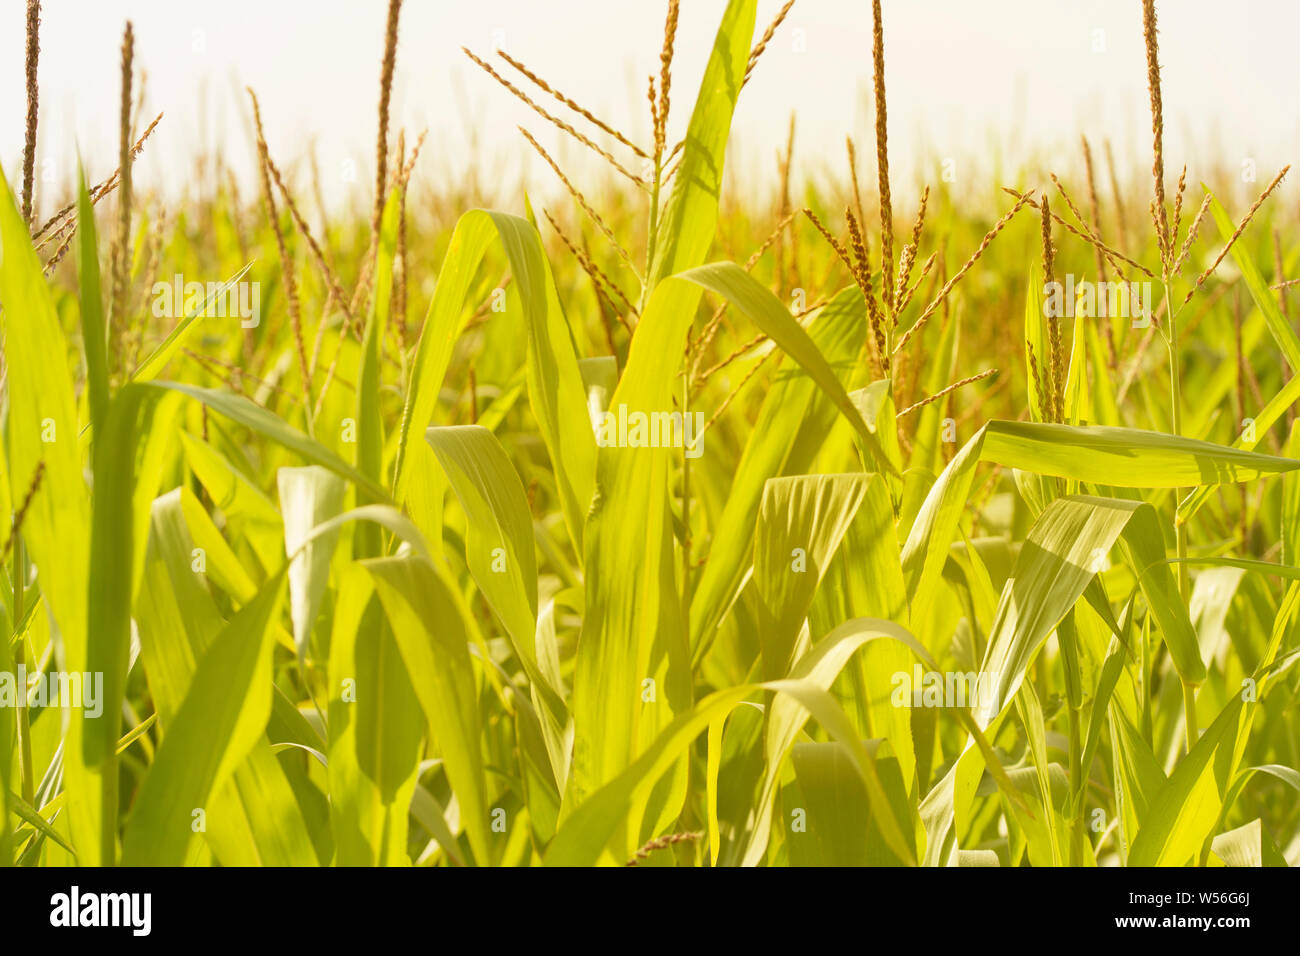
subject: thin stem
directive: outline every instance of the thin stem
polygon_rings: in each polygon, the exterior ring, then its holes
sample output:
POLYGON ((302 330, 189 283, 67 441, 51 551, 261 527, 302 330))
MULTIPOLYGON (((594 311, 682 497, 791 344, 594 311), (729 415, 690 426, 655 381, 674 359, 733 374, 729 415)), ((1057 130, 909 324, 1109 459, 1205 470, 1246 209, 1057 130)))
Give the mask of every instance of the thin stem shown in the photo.
POLYGON ((1153 695, 1151 685, 1151 676, 1153 672, 1153 663, 1148 631, 1144 626, 1140 633, 1141 662, 1140 681, 1142 708, 1142 738, 1150 745, 1153 740, 1153 723, 1151 709, 1151 702, 1153 695))
MULTIPOLYGON (((1180 355, 1177 326, 1177 313, 1171 307, 1168 311, 1168 329, 1165 336, 1169 354, 1171 398, 1171 429, 1174 436, 1181 436, 1182 419, 1181 396, 1180 355)), ((1187 556, 1186 532, 1175 507, 1174 527, 1177 557, 1184 560, 1187 556)), ((1179 594, 1184 603, 1188 600, 1189 585, 1188 564, 1181 559, 1178 564, 1177 574, 1179 594)), ((1172 306, 1173 300, 1168 281, 1164 281, 1166 303, 1172 306)), ((1175 502, 1181 500, 1185 489, 1178 489, 1175 495, 1175 502)))
POLYGON ((1195 685, 1183 680, 1182 685, 1187 749, 1189 753, 1198 740, 1199 730, 1197 725, 1195 699, 1195 685))
MULTIPOLYGON (((30 733, 29 710, 25 702, 19 707, 17 718, 17 732, 21 781, 21 794, 25 802, 32 806, 34 798, 34 772, 30 733)), ((26 686, 17 690, 25 696, 27 692, 26 686)), ((19 654, 25 656, 25 649, 20 645, 19 654)))
MULTIPOLYGON (((26 704, 27 686, 17 688, 19 694, 23 695, 17 711, 17 737, 20 777, 20 792, 23 799, 30 806, 34 800, 34 771, 32 757, 29 710, 26 704)), ((25 610, 25 548, 21 535, 16 535, 13 545, 13 602, 15 628, 21 628, 25 610)), ((17 647, 15 667, 26 663, 26 641, 20 640, 17 647)))
POLYGON ((654 159, 654 171, 650 201, 650 208, 645 271, 645 276, 637 312, 644 312, 647 305, 652 283, 652 271, 654 267, 654 257, 656 252, 659 211, 659 204, 662 176, 662 157, 657 154, 654 159))
MULTIPOLYGON (((686 437, 688 416, 691 414, 688 407, 690 383, 691 379, 689 367, 682 376, 682 436, 683 440, 682 503, 683 538, 682 543, 682 603, 685 631, 689 640, 690 626, 690 609, 692 597, 691 583, 692 541, 690 518, 690 461, 692 450, 687 444, 686 437)), ((694 441, 699 442, 702 437, 698 434, 694 434, 694 441)))
MULTIPOLYGON (((1176 338, 1172 338, 1169 345, 1170 355, 1172 417, 1172 431, 1175 436, 1181 436, 1181 390, 1178 371, 1179 365, 1179 350, 1176 338)), ((1177 556, 1180 560, 1178 567, 1178 586, 1180 596, 1185 603, 1188 598, 1189 581, 1187 564, 1181 560, 1187 557, 1186 530, 1175 509, 1174 526, 1177 556)), ((1175 503, 1184 497, 1184 489, 1179 489, 1175 495, 1175 503)))
MULTIPOLYGON (((1181 401, 1180 358, 1177 325, 1177 314, 1171 308, 1168 319, 1168 332, 1166 338, 1169 350, 1171 385, 1171 421, 1172 431, 1175 436, 1181 436, 1181 401)), ((1177 575, 1179 594, 1185 604, 1189 597, 1186 529, 1178 517, 1175 504, 1174 531, 1178 564, 1177 575)), ((1186 743, 1189 754, 1198 738, 1195 703, 1195 685, 1182 680, 1186 743)), ((1172 303, 1168 279, 1164 283, 1166 301, 1172 303)), ((1175 496, 1175 502, 1182 500, 1184 489, 1179 489, 1175 496)))
MULTIPOLYGON (((1086 771, 1082 764, 1082 741, 1079 710, 1070 705, 1069 710, 1069 722, 1070 792, 1074 796, 1081 793, 1081 787, 1086 771)), ((1070 867, 1082 866, 1084 841, 1083 818, 1083 803, 1081 799, 1077 805, 1073 806, 1068 824, 1069 838, 1067 863, 1070 867)))

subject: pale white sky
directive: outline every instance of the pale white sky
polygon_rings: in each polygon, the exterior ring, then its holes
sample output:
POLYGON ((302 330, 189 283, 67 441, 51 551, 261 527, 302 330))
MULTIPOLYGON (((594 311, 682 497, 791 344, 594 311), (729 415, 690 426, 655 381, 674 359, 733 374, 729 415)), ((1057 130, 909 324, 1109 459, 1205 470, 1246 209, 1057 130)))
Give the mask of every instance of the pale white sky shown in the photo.
MULTIPOLYGON (((42 191, 48 204, 67 194, 79 143, 94 179, 116 166, 118 51, 123 21, 135 21, 137 66, 148 71, 147 114, 168 114, 137 165, 137 183, 173 193, 187 182, 194 152, 219 147, 234 167, 251 171, 251 146, 236 96, 250 83, 259 93, 273 153, 286 165, 316 140, 326 192, 368 203, 385 3, 381 0, 45 0, 40 64, 42 191), (347 160, 358 170, 356 184, 346 182, 347 160)), ((1078 165, 1078 133, 1111 137, 1121 164, 1137 170, 1149 165, 1149 134, 1140 5, 1136 0, 884 0, 891 154, 901 190, 919 178, 938 181, 942 157, 955 157, 958 180, 987 195, 989 171, 1006 173, 1029 158, 1067 173, 1078 165)), ((407 0, 403 11, 393 123, 431 130, 421 168, 424 177, 461 175, 470 162, 469 129, 490 157, 495 181, 546 191, 554 184, 548 172, 528 167, 528 147, 513 127, 523 121, 550 148, 561 139, 461 55, 462 44, 485 56, 499 45, 619 127, 645 139, 645 77, 657 68, 665 0, 407 0)), ((1299 152, 1300 118, 1296 108, 1295 44, 1300 32, 1300 4, 1262 0, 1167 0, 1159 6, 1169 165, 1188 160, 1194 183, 1198 161, 1255 159, 1263 182, 1299 152)), ((843 137, 850 132, 860 141, 862 176, 873 179, 869 0, 799 0, 740 100, 731 160, 749 177, 770 172, 792 110, 798 114, 798 157, 813 167, 843 166, 843 137)), ((0 160, 12 182, 19 169, 25 101, 22 69, 24 0, 0 0, 0 160)), ((725 0, 684 0, 674 76, 674 133, 683 130, 725 0)), ((757 37, 781 1, 760 0, 757 37)), ((576 167, 578 154, 558 148, 576 167)))

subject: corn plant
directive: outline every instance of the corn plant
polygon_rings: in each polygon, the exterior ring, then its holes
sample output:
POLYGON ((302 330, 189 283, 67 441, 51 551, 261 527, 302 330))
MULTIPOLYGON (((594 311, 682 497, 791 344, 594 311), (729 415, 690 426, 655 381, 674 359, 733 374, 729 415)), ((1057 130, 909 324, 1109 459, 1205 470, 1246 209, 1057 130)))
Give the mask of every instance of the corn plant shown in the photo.
MULTIPOLYGON (((1209 189, 1181 239, 1185 172, 1167 209, 1154 3, 1143 3, 1155 155, 1150 223, 1115 199, 1105 218, 1088 141, 1086 213, 1065 188, 1021 185, 992 219, 925 188, 910 229, 893 231, 881 3, 871 3, 879 235, 866 214, 851 140, 846 187, 790 192, 793 122, 774 211, 726 208, 724 168, 735 103, 793 4, 756 34, 756 0, 728 0, 682 141, 668 143, 678 0, 669 0, 659 75, 649 80, 651 143, 618 131, 504 51, 503 66, 465 52, 545 122, 606 161, 617 190, 597 206, 528 129, 522 132, 572 197, 577 221, 512 196, 517 213, 460 208, 446 229, 407 216, 423 138, 391 148, 388 125, 401 0, 389 0, 370 222, 313 229, 293 176, 277 167, 251 90, 259 198, 242 202, 233 177, 169 222, 140 195, 130 167, 156 125, 138 131, 131 26, 124 35, 119 168, 42 225, 34 219, 31 163, 18 193, 0 176, 0 304, 5 352, 0 510, 13 515, 0 591, 0 863, 22 865, 1070 865, 1284 865, 1300 855, 1296 693, 1300 463, 1292 409, 1300 393, 1300 340, 1287 313, 1283 246, 1265 269, 1250 224, 1279 179, 1236 221, 1209 189), (1083 266, 1097 283, 1159 281, 1159 303, 1122 317, 1061 304, 1058 278, 1083 266), (243 326, 214 307, 248 280, 261 289, 262 319, 243 326), (154 280, 196 271, 223 276, 193 293, 154 280), (435 278, 422 319, 407 315, 421 271, 435 278), (170 297, 175 315, 149 314, 147 291, 170 297), (743 263, 717 260, 717 247, 750 250, 743 263), (115 192, 112 222, 95 207, 115 192), (1222 243, 1206 252, 1211 219, 1222 243)), ((30 2, 27 84, 35 101, 38 2, 30 2)))

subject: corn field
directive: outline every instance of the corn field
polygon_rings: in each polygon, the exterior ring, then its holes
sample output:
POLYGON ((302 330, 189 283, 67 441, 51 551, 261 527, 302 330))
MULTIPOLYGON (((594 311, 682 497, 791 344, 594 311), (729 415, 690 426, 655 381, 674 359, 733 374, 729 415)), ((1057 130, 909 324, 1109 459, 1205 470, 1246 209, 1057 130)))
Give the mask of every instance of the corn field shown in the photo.
POLYGON ((1270 170, 1244 205, 1223 168, 1193 174, 1166 153, 1155 0, 1134 0, 1132 28, 1145 34, 1153 145, 1140 181, 1121 178, 1100 134, 1079 142, 1082 176, 1024 166, 976 195, 931 182, 913 196, 890 164, 881 0, 860 4, 875 108, 875 143, 847 142, 837 181, 793 188, 794 125, 774 190, 736 197, 725 179, 734 109, 793 5, 758 23, 755 0, 727 1, 697 94, 672 78, 679 0, 670 0, 644 141, 612 127, 506 51, 466 50, 484 90, 534 110, 514 148, 535 153, 563 199, 546 207, 517 192, 484 210, 463 185, 421 182, 419 159, 438 145, 389 122, 402 0, 388 2, 375 158, 361 214, 324 218, 302 167, 268 148, 261 111, 288 109, 247 94, 257 194, 217 164, 185 205, 163 210, 131 167, 169 128, 137 107, 144 48, 125 25, 118 156, 84 156, 76 195, 42 196, 35 178, 41 4, 27 2, 27 151, 0 194, 1 512, 6 513, 0 615, 0 866, 1283 866, 1300 864, 1300 428, 1300 337, 1294 317, 1300 216, 1273 194, 1288 170, 1270 170), (555 141, 604 163, 603 179, 566 170, 555 141), (669 112, 689 118, 680 142, 667 135, 669 112))

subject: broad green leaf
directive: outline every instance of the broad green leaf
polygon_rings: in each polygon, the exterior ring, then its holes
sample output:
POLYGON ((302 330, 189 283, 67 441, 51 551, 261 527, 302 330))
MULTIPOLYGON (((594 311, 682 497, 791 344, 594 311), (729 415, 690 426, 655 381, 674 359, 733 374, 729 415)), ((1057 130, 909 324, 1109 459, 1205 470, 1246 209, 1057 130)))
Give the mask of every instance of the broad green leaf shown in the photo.
POLYGON ((797 776, 800 799, 798 808, 806 814, 805 827, 792 832, 789 837, 791 864, 797 866, 867 866, 867 841, 870 828, 869 799, 865 788, 846 750, 838 743, 796 743, 791 754, 791 762, 797 776))
POLYGON ((138 386, 127 386, 112 398, 94 445, 95 492, 91 538, 91 562, 89 571, 87 672, 101 675, 102 708, 99 716, 85 719, 83 752, 86 765, 97 768, 104 781, 104 803, 100 850, 103 862, 111 864, 116 861, 117 745, 129 666, 134 560, 133 494, 135 486, 136 428, 141 402, 150 397, 138 386))
MULTIPOLYGON (((561 819, 625 769, 690 702, 686 639, 676 573, 668 485, 674 460, 684 452, 665 445, 620 447, 614 443, 598 449, 595 492, 585 532, 586 610, 577 647, 571 704, 575 733, 572 764, 561 819), (636 562, 622 559, 631 540, 640 543, 636 562)), ((629 416, 665 416, 672 411, 677 359, 665 363, 665 356, 680 357, 702 290, 692 283, 676 280, 664 282, 653 293, 632 341, 627 364, 610 404, 629 416)))
POLYGON ((1233 781, 1223 802, 1223 814, 1227 813, 1233 806, 1248 782, 1257 774, 1262 773, 1281 781, 1300 793, 1300 772, 1286 766, 1275 764, 1268 764, 1243 768, 1233 781))
POLYGON ((1131 609, 1125 615, 1124 643, 1112 638, 1110 650, 1103 666, 1093 699, 1090 716, 1080 761, 1082 769, 1077 790, 1071 797, 1074 805, 1081 805, 1085 798, 1089 772, 1102 737, 1102 731, 1116 685, 1124 669, 1126 647, 1131 647, 1131 628, 1132 614, 1131 609))
POLYGON ((86 365, 88 399, 91 425, 97 427, 104 422, 108 411, 109 391, 107 355, 107 327, 104 312, 99 268, 97 235, 93 207, 87 190, 84 169, 79 158, 78 165, 77 226, 78 231, 76 255, 83 341, 86 365))
MULTIPOLYGON (((1057 834, 1064 834, 1066 825, 1058 808, 1068 796, 1069 783, 1067 772, 1061 764, 1053 762, 1039 770, 1037 766, 1013 769, 1008 772, 1012 781, 1024 795, 1033 801, 1034 813, 1032 817, 1016 807, 1015 801, 1003 800, 1011 817, 1008 826, 1023 831, 1030 866, 1047 867, 1066 863, 1055 856, 1053 848, 1060 842, 1057 834)), ((1084 841, 1082 861, 1074 865, 1089 866, 1096 863, 1088 842, 1084 841)), ((958 850, 958 858, 970 851, 958 850)))
POLYGON ((272 625, 279 609, 283 580, 283 571, 272 578, 253 601, 228 622, 198 664, 184 700, 138 794, 128 822, 123 845, 123 865, 180 865, 184 860, 192 833, 192 809, 204 807, 212 793, 217 792, 262 736, 271 711, 271 679, 272 625))
POLYGON ((460 605, 459 596, 425 559, 412 557, 374 559, 362 562, 373 578, 407 670, 462 811, 462 819, 477 861, 482 865, 494 861, 482 757, 480 749, 481 732, 477 701, 477 687, 469 654, 468 636, 464 622, 467 611, 460 605))
POLYGON ((430 793, 422 786, 416 783, 411 804, 411 815, 430 835, 456 864, 463 866, 464 861, 458 852, 458 844, 446 821, 446 811, 430 793))
MULTIPOLYGON (((598 457, 595 499, 587 521, 588 612, 580 638, 573 704, 575 739, 573 770, 565 806, 573 805, 628 764, 682 706, 685 678, 682 664, 670 664, 684 649, 672 544, 666 489, 674 451, 665 447, 601 447, 598 457), (628 540, 647 542, 637 567, 613 566, 601 556, 618 553, 628 540), (640 698, 646 680, 665 693, 670 707, 645 709, 640 698)), ((675 365, 664 366, 663 355, 682 355, 686 333, 699 301, 701 287, 716 292, 749 317, 801 365, 832 400, 885 469, 891 468, 874 436, 821 353, 783 305, 739 267, 722 263, 698 268, 658 284, 643 314, 621 380, 611 402, 621 413, 664 416, 672 408, 675 365)))
POLYGON ((877 470, 894 477, 898 477, 898 469, 881 447, 880 442, 846 392, 825 357, 786 307, 773 293, 734 263, 720 262, 698 267, 677 276, 695 283, 725 298, 729 304, 746 316, 803 368, 824 391, 855 431, 877 470))
MULTIPOLYGON (((151 508, 147 558, 136 608, 144 668, 163 739, 184 701, 197 666, 224 626, 194 555, 194 509, 185 507, 187 489, 176 489, 156 500, 151 508)), ((318 865, 307 826, 288 777, 276 759, 272 745, 264 736, 253 745, 248 756, 235 770, 230 780, 210 797, 205 807, 204 832, 207 846, 223 866, 291 866, 318 865)), ((292 725, 306 722, 276 688, 273 693, 268 733, 278 733, 270 739, 319 742, 311 730, 292 725)), ((191 842, 188 862, 194 862, 204 844, 191 842)), ((256 588, 250 584, 248 596, 240 596, 241 601, 256 598, 256 588)))
POLYGON ((532 643, 536 627, 537 605, 537 566, 534 552, 532 522, 524 487, 498 440, 487 429, 474 425, 429 428, 425 434, 467 518, 466 562, 478 586, 506 628, 522 661, 531 662, 535 655, 532 643))
MULTIPOLYGON (((1300 375, 1294 375, 1273 398, 1266 403, 1265 407, 1254 415, 1254 436, 1252 440, 1247 440, 1248 433, 1244 431, 1233 443, 1232 448, 1247 451, 1252 451, 1287 410, 1300 399, 1300 375)), ((1195 515, 1214 491, 1212 486, 1206 485, 1196 489, 1179 504, 1177 513, 1179 521, 1186 523, 1195 515)))
POLYGON ((595 442, 586 408, 585 392, 567 321, 558 310, 558 301, 536 229, 525 220, 500 213, 477 210, 463 215, 455 227, 423 328, 406 391, 394 468, 394 498, 403 505, 412 493, 415 453, 410 450, 412 430, 418 437, 433 421, 438 399, 457 339, 468 321, 467 300, 475 274, 494 237, 499 240, 510 263, 514 283, 507 295, 522 295, 528 336, 528 394, 556 473, 560 502, 571 539, 581 549, 583 520, 590 502, 595 463, 595 442))
POLYGON ((1180 761, 1172 774, 1156 794, 1136 836, 1128 862, 1132 866, 1181 866, 1193 861, 1219 816, 1223 798, 1215 771, 1215 758, 1221 746, 1231 749, 1235 743, 1243 701, 1240 695, 1234 695, 1214 722, 1199 739, 1189 754, 1180 761))
MULTIPOLYGON (((779 367, 735 472, 722 513, 717 519, 706 563, 694 590, 691 608, 691 648, 697 663, 711 642, 715 631, 740 589, 752 561, 752 544, 759 506, 767 479, 807 472, 837 414, 830 398, 794 360, 787 359, 779 367)), ((814 318, 808 331, 814 345, 825 358, 843 386, 849 379, 866 327, 865 304, 856 285, 837 294, 814 318)))
POLYGON ((219 793, 214 794, 208 816, 206 837, 214 855, 224 867, 287 867, 320 865, 294 791, 270 744, 263 738, 255 743, 248 756, 237 768, 219 793))
MULTIPOLYGON (((796 743, 791 754, 791 762, 795 770, 802 799, 800 808, 806 811, 806 831, 791 833, 788 837, 792 865, 845 866, 899 866, 902 862, 883 841, 870 812, 869 796, 847 749, 841 743, 796 743)), ((896 818, 906 818, 909 799, 906 786, 895 760, 880 753, 880 741, 865 742, 875 759, 876 767, 896 818)))
POLYGON ((1288 866, 1286 862, 1268 834, 1264 831, 1261 819, 1256 818, 1242 826, 1215 836, 1212 842, 1212 853, 1227 866, 1238 867, 1288 866))
MULTIPOLYGON (((889 489, 881 475, 868 476, 866 493, 816 595, 809 616, 813 637, 831 632, 841 621, 864 617, 902 622, 906 620, 906 598, 889 489)), ((857 717, 867 736, 887 739, 904 778, 910 784, 916 764, 910 707, 898 707, 893 699, 897 674, 912 672, 914 656, 907 647, 895 641, 877 641, 866 646, 850 660, 837 687, 857 708, 849 714, 857 717)))
MULTIPOLYGON (((1226 807, 1239 794, 1237 769, 1259 705, 1253 698, 1247 705, 1245 691, 1232 693, 1219 715, 1177 766, 1153 799, 1137 833, 1128 862, 1131 866, 1183 865, 1202 856, 1205 842, 1210 838, 1226 807)), ((1268 648, 1253 677, 1259 695, 1294 661, 1294 657, 1274 668, 1274 661, 1285 635, 1291 632, 1300 604, 1300 584, 1291 584, 1276 616, 1268 648)))
POLYGON ((279 558, 283 536, 282 518, 273 501, 259 486, 209 443, 181 432, 180 437, 186 461, 216 508, 225 516, 228 527, 248 543, 257 560, 265 567, 274 567, 279 558))
MULTIPOLYGON (((914 819, 897 819, 874 764, 838 704, 829 713, 811 706, 808 696, 793 691, 773 700, 768 715, 765 739, 766 772, 757 802, 756 825, 747 839, 743 855, 744 865, 757 865, 766 848, 771 824, 771 817, 782 766, 810 714, 836 739, 849 745, 868 793, 875 821, 887 846, 906 864, 915 861, 914 819)), ((901 626, 885 621, 863 618, 846 621, 802 655, 785 683, 801 686, 811 682, 819 696, 832 684, 855 652, 872 642, 886 639, 903 644, 926 663, 934 663, 921 644, 901 626)), ((913 814, 909 803, 906 812, 913 814)))
POLYGON ((662 280, 703 263, 713 241, 717 223, 726 150, 735 106, 744 82, 756 16, 757 0, 730 0, 718 28, 684 139, 683 157, 659 226, 654 253, 646 278, 646 301, 662 280))
POLYGON ((194 542, 182 501, 186 490, 178 488, 156 499, 151 505, 146 558, 134 611, 141 646, 145 677, 160 725, 165 734, 184 700, 199 660, 225 626, 202 573, 195 570, 194 542))
POLYGON ((886 378, 871 382, 868 386, 849 393, 849 397, 870 431, 875 436, 888 463, 895 472, 889 476, 891 490, 901 485, 902 453, 898 438, 897 410, 892 396, 893 380, 886 378))
POLYGON ((1015 698, 1025 731, 1036 784, 1037 808, 1042 812, 1035 821, 1046 840, 1030 838, 1031 862, 1036 866, 1061 866, 1065 861, 1063 831, 1053 791, 1053 765, 1048 761, 1046 728, 1041 704, 1031 683, 1022 684, 1015 698), (1035 856, 1034 849, 1044 845, 1048 848, 1048 853, 1035 856))
POLYGON ((201 551, 210 581, 241 604, 250 601, 256 593, 257 585, 234 552, 193 491, 186 487, 178 489, 185 520, 194 543, 201 551))
MULTIPOLYGON (((480 426, 454 426, 428 429, 425 435, 467 517, 466 563, 478 587, 504 625, 516 656, 529 678, 549 752, 556 754, 565 749, 562 739, 567 719, 567 711, 556 686, 538 665, 536 642, 539 625, 537 611, 537 568, 534 550, 533 524, 524 487, 495 435, 480 426)), ((551 768, 563 777, 561 765, 551 768)))
POLYGON ((1151 507, 1140 502, 1073 496, 1052 501, 1032 529, 1003 592, 981 669, 979 718, 986 727, 1014 696, 1035 653, 1082 594, 1121 534, 1138 559, 1138 566, 1147 570, 1139 578, 1180 675, 1195 685, 1206 676, 1194 633, 1163 556, 1156 515, 1151 507))
MULTIPOLYGON (((1254 303, 1264 316, 1269 330, 1291 370, 1300 369, 1300 339, 1289 320, 1282 314, 1277 298, 1269 288, 1244 245, 1234 241, 1230 249, 1230 254, 1254 303)), ((1219 202, 1211 195, 1210 208, 1224 243, 1231 242, 1237 228, 1219 202)))
POLYGON ((983 460, 1040 474, 1073 479, 1084 483, 1137 488, 1172 488, 1245 481, 1300 469, 1300 461, 1257 454, 1217 444, 1136 429, 1095 426, 1091 427, 996 421, 985 426, 983 460))
POLYGON ((839 742, 846 746, 857 770, 867 784, 882 832, 904 860, 909 859, 908 838, 900 831, 883 794, 872 757, 826 689, 851 653, 868 642, 883 637, 902 641, 924 656, 926 651, 902 629, 889 622, 865 621, 849 622, 810 651, 788 679, 740 686, 715 692, 678 716, 636 761, 581 805, 563 822, 543 861, 548 865, 571 866, 624 861, 617 853, 630 851, 631 847, 610 847, 610 841, 627 826, 628 816, 639 817, 653 787, 701 731, 749 698, 765 690, 774 690, 783 706, 772 716, 767 744, 769 756, 776 754, 757 814, 759 829, 751 838, 745 862, 752 865, 762 857, 770 830, 770 812, 781 768, 802 725, 812 716, 839 742))
POLYGON ((1197 440, 1125 428, 991 421, 960 450, 931 489, 912 526, 903 551, 903 563, 913 607, 925 607, 934 599, 939 577, 969 494, 976 463, 985 461, 1041 475, 1071 478, 1084 483, 1110 487, 1173 488, 1250 480, 1268 474, 1279 474, 1300 469, 1300 461, 1266 456, 1197 440))
MULTIPOLYGON (((1156 516, 1151 506, 1133 501, 1073 496, 1053 501, 1033 527, 1003 592, 979 676, 978 723, 992 738, 1007 705, 1021 685, 1030 662, 1067 611, 1079 600, 1112 545, 1121 539, 1143 573, 1138 580, 1182 679, 1196 685, 1206 675, 1185 606, 1177 598, 1176 585, 1165 561, 1156 516)), ((974 789, 987 762, 985 754, 970 744, 921 805, 929 841, 925 862, 931 866, 943 863, 969 826, 974 789)))
MULTIPOLYGON (((90 498, 83 476, 73 378, 69 373, 68 348, 40 262, 6 179, 0 173, 0 305, 4 311, 4 344, 8 382, 7 455, 11 502, 22 502, 40 464, 44 469, 42 483, 24 517, 23 537, 29 554, 39 570, 39 587, 62 636, 64 670, 81 674, 89 670, 87 626, 91 515, 90 498)), ((107 861, 100 846, 104 780, 84 757, 83 715, 79 707, 69 710, 65 744, 65 767, 70 833, 82 864, 94 866, 107 861)))
POLYGON ((1111 732, 1113 773, 1116 781, 1116 800, 1121 860, 1127 865, 1130 861, 1133 838, 1156 796, 1165 785, 1167 778, 1149 745, 1121 708, 1112 707, 1107 716, 1111 732))
POLYGON ((378 501, 389 503, 390 499, 380 484, 360 472, 331 451, 289 425, 273 413, 241 396, 225 391, 172 382, 150 382, 152 386, 177 391, 197 400, 231 420, 250 428, 279 445, 299 455, 308 462, 320 465, 350 481, 378 501))
POLYGON ((758 515, 754 560, 754 581, 760 600, 760 643, 765 679, 785 677, 793 660, 798 634, 820 582, 868 488, 866 475, 775 477, 767 482, 758 515))
POLYGON ((407 865, 406 844, 409 810, 416 785, 418 750, 423 730, 419 702, 401 663, 401 658, 374 593, 372 578, 357 564, 350 564, 341 575, 330 643, 329 682, 329 780, 331 825, 334 837, 336 864, 346 866, 407 865))
POLYGON ((542 722, 535 708, 521 697, 517 702, 515 718, 515 732, 518 750, 520 776, 535 843, 544 847, 554 836, 560 805, 560 780, 556 773, 556 764, 563 770, 563 763, 553 756, 555 748, 548 744, 542 722))
MULTIPOLYGON (((1293 566, 1300 565, 1300 473, 1291 472, 1284 475, 1282 479, 1282 502, 1280 526, 1281 550, 1281 564, 1293 566)), ((1286 444, 1285 451, 1288 457, 1300 459, 1300 423, 1293 422, 1286 444)))
POLYGON ((343 509, 346 487, 338 476, 318 465, 299 468, 280 468, 277 473, 281 515, 284 523, 284 550, 289 563, 288 572, 291 616, 295 643, 300 661, 306 660, 310 646, 310 636, 329 582, 330 563, 338 540, 338 530, 319 536, 308 543, 307 538, 319 524, 338 515, 343 509))

